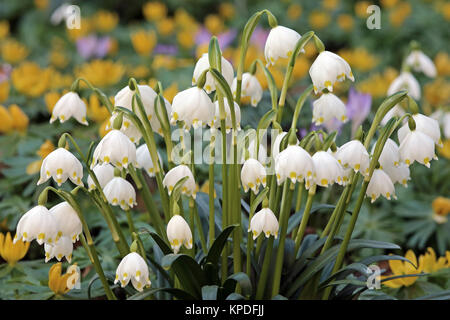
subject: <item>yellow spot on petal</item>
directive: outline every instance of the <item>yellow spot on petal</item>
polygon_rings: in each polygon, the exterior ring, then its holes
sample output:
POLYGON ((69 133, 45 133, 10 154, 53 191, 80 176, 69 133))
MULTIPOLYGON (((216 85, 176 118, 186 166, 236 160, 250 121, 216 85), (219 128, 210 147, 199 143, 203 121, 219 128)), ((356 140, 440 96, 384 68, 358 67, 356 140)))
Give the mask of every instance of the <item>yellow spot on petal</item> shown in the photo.
POLYGON ((103 161, 104 162, 109 163, 110 161, 110 160, 109 156, 104 156, 103 161))
POLYGON ((328 185, 328 180, 326 179, 322 179, 321 182, 322 185, 328 185))

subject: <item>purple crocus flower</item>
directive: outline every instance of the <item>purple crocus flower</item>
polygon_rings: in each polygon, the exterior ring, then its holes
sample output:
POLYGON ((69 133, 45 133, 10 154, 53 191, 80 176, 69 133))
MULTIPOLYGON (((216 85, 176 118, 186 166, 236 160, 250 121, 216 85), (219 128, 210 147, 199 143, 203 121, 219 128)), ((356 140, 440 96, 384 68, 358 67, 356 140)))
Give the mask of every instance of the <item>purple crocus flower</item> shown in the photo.
POLYGON ((156 54, 161 54, 174 56, 175 55, 178 53, 178 49, 177 46, 173 45, 159 44, 157 45, 156 46, 154 52, 156 54))
POLYGON ((372 98, 370 94, 365 94, 357 91, 352 86, 349 91, 348 99, 347 104, 347 116, 352 122, 352 137, 358 128, 364 121, 367 117, 369 113, 371 108, 372 98))
POLYGON ((8 80, 10 76, 12 69, 11 65, 5 63, 5 64, 0 65, 0 83, 1 83, 8 80))
POLYGON ((250 39, 250 42, 256 45, 262 50, 264 50, 265 45, 269 32, 269 30, 263 29, 264 28, 257 26, 259 27, 256 27, 250 39))
MULTIPOLYGON (((223 50, 229 46, 234 40, 236 38, 237 32, 235 29, 231 29, 218 35, 217 36, 217 37, 219 44, 221 50, 223 50)), ((202 27, 197 33, 195 37, 195 44, 198 46, 209 42, 212 36, 212 35, 206 28, 202 27)))
POLYGON ((95 35, 89 35, 89 36, 78 39, 76 43, 78 53, 86 60, 93 57, 102 58, 107 54, 110 47, 110 40, 108 36, 102 37, 98 37, 95 35))

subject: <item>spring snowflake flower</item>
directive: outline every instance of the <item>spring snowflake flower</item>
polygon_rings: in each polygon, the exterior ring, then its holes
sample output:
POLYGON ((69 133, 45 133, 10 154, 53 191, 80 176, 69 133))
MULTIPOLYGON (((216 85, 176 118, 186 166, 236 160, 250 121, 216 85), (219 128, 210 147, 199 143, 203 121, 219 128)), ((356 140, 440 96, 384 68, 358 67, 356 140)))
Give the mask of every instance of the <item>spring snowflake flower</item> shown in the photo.
POLYGON ((402 137, 400 145, 399 149, 401 161, 405 163, 407 166, 411 165, 415 160, 429 168, 430 166, 430 161, 433 159, 437 159, 435 152, 435 143, 432 138, 420 131, 416 129, 408 132, 402 137))
POLYGON ((125 134, 118 130, 113 130, 107 133, 94 150, 93 159, 91 166, 92 169, 97 163, 109 163, 120 168, 124 167, 127 168, 129 164, 137 165, 136 158, 136 146, 125 134))
POLYGON ((193 87, 180 92, 173 98, 172 109, 170 120, 171 124, 174 124, 178 121, 184 121, 186 129, 190 129, 191 126, 198 128, 205 124, 212 126, 215 112, 215 106, 209 97, 203 89, 197 87, 193 87))
POLYGON ((331 93, 324 93, 321 97, 313 102, 313 117, 312 121, 317 125, 319 125, 330 120, 334 118, 341 122, 347 122, 346 110, 346 106, 338 97, 331 93))
MULTIPOLYGON (((276 137, 272 145, 272 156, 275 160, 280 152, 281 143, 283 139, 288 133, 289 132, 280 132, 276 137)), ((299 142, 297 138, 296 144, 297 146, 299 142)))
POLYGON ((371 204, 382 194, 386 199, 391 200, 391 196, 392 198, 397 199, 395 192, 395 188, 393 183, 389 176, 381 169, 375 169, 369 183, 366 191, 366 195, 371 198, 371 204))
MULTIPOLYGON (((139 147, 138 148, 136 153, 137 155, 137 162, 141 168, 145 169, 145 170, 151 178, 155 176, 155 167, 151 158, 150 153, 146 144, 144 144, 139 147)), ((158 157, 159 161, 159 165, 162 166, 162 162, 160 154, 157 152, 158 157)))
MULTIPOLYGON (((127 116, 124 115, 123 118, 122 124, 120 128, 120 131, 126 135, 133 143, 138 144, 141 138, 142 138, 142 134, 136 126, 129 120, 127 116)), ((115 119, 116 119, 119 114, 115 111, 111 116, 105 127, 105 130, 109 130, 113 128, 113 124, 115 119)))
POLYGON ((336 158, 341 165, 345 168, 352 167, 356 173, 358 171, 363 175, 367 175, 369 170, 369 154, 363 144, 358 140, 353 140, 346 143, 340 147, 336 153, 336 158))
MULTIPOLYGON (((263 89, 256 76, 255 76, 247 72, 242 74, 241 93, 241 97, 250 97, 251 106, 256 107, 262 97, 263 93, 263 89)), ((237 84, 237 78, 234 78, 231 88, 234 96, 236 96, 237 84)))
POLYGON ((284 182, 286 178, 291 179, 292 183, 296 183, 296 181, 302 182, 306 179, 306 187, 309 188, 311 181, 314 179, 315 171, 314 163, 309 153, 299 146, 290 145, 286 149, 279 153, 278 157, 275 161, 275 171, 277 178, 278 185, 284 182))
POLYGON ((421 51, 419 50, 413 50, 407 57, 405 61, 406 65, 411 66, 414 71, 423 73, 427 76, 431 78, 432 78, 436 77, 437 73, 436 67, 431 59, 421 51))
POLYGON ((254 240, 259 236, 261 232, 265 232, 264 233, 267 239, 271 235, 277 238, 278 234, 279 226, 278 220, 270 208, 264 208, 256 213, 251 219, 249 227, 248 232, 252 232, 253 240, 254 240))
POLYGON ((244 162, 242 167, 241 174, 241 180, 245 193, 250 189, 256 194, 257 194, 259 186, 262 184, 264 188, 266 185, 266 171, 264 167, 258 160, 254 159, 249 159, 244 162))
MULTIPOLYGON (((443 145, 441 139, 440 127, 438 121, 432 118, 419 113, 412 115, 416 125, 416 130, 420 131, 428 136, 433 140, 435 144, 442 148, 443 145)), ((410 130, 407 123, 401 127, 398 131, 398 137, 400 142, 402 141, 410 130)))
POLYGON ((339 56, 329 51, 322 51, 318 56, 311 66, 309 72, 311 78, 313 83, 315 93, 319 92, 326 88, 331 92, 333 91, 333 86, 336 81, 344 81, 346 77, 353 81, 354 81, 354 77, 352 73, 351 69, 348 63, 343 59, 339 56))
POLYGON ((63 236, 69 238, 72 242, 76 242, 79 238, 82 231, 82 224, 77 213, 73 208, 68 202, 61 202, 50 209, 49 211, 53 218, 56 222, 57 228, 57 236, 56 240, 63 236))
POLYGON ((276 61, 280 58, 287 58, 292 55, 294 50, 297 43, 300 39, 301 35, 294 30, 283 26, 277 26, 272 28, 268 36, 266 41, 264 50, 267 67, 270 65, 274 65, 276 61))
POLYGON ((179 250, 183 244, 188 250, 192 248, 193 243, 191 230, 188 224, 184 219, 184 218, 179 215, 174 215, 169 221, 167 228, 167 236, 170 243, 171 247, 174 251, 175 255, 179 250))
POLYGON ((58 229, 57 223, 54 218, 46 207, 38 205, 27 212, 21 217, 17 225, 17 228, 13 243, 15 243, 19 240, 26 242, 30 242, 35 239, 40 245, 43 243, 53 244, 58 240, 56 240, 58 229))
POLYGON ((343 183, 343 171, 342 167, 336 159, 332 155, 324 151, 320 151, 315 153, 312 157, 314 163, 315 173, 315 183, 320 186, 324 187, 328 187, 334 183, 343 183))
POLYGON ((409 72, 404 71, 400 73, 400 74, 390 85, 388 89, 387 94, 389 96, 404 89, 408 90, 409 95, 416 100, 420 100, 421 96, 421 92, 420 85, 413 75, 409 72))
MULTIPOLYGON (((226 115, 225 122, 226 132, 229 133, 232 127, 232 122, 231 111, 227 99, 225 99, 224 102, 224 110, 226 115)), ((215 108, 214 125, 212 125, 216 128, 220 128, 221 124, 220 117, 220 110, 219 103, 220 102, 216 101, 214 102, 215 108)), ((234 108, 236 124, 237 130, 241 130, 240 129, 241 114, 239 105, 235 102, 234 103, 234 108)))
MULTIPOLYGON (((93 167, 93 171, 102 189, 106 186, 106 184, 114 178, 114 168, 111 164, 107 163, 102 163, 104 164, 98 164, 93 167)), ((87 182, 89 190, 92 190, 96 188, 96 186, 91 176, 89 174, 87 182)))
POLYGON ((163 184, 168 190, 170 196, 177 182, 185 177, 189 177, 183 184, 181 188, 181 193, 186 195, 191 196, 195 199, 197 190, 197 188, 194 177, 189 167, 185 165, 178 165, 170 170, 165 176, 163 180, 163 184))
MULTIPOLYGON (((395 166, 395 167, 399 166, 400 162, 400 158, 399 147, 395 141, 389 138, 386 142, 380 155, 378 161, 383 168, 395 166)), ((372 154, 373 154, 376 144, 374 144, 372 150, 372 154)))
POLYGON ((397 166, 384 166, 382 167, 383 171, 385 171, 391 179, 392 183, 399 183, 403 185, 405 187, 407 187, 407 181, 411 179, 410 176, 410 170, 408 166, 404 163, 402 162, 397 166))
POLYGON ((149 278, 149 274, 148 267, 145 261, 139 254, 135 252, 131 252, 122 259, 118 266, 116 271, 116 275, 114 283, 120 282, 121 287, 125 287, 130 281, 135 289, 141 292, 144 287, 151 287, 151 282, 149 278))
POLYGON ((80 123, 84 125, 88 125, 86 118, 86 114, 87 110, 85 102, 81 99, 77 93, 73 92, 68 92, 59 99, 55 105, 52 111, 52 115, 50 119, 50 123, 53 123, 57 118, 62 123, 69 119, 73 117, 80 123))
POLYGON ((40 173, 40 178, 37 183, 39 185, 47 181, 51 176, 57 183, 59 187, 69 178, 74 184, 79 185, 83 185, 81 180, 83 176, 83 169, 82 165, 78 159, 70 152, 64 148, 58 148, 46 156, 43 161, 41 166, 40 173))
POLYGON ((68 237, 63 236, 61 237, 60 237, 57 243, 52 245, 46 244, 44 244, 45 256, 45 262, 47 262, 53 258, 55 257, 58 261, 62 261, 61 260, 64 256, 69 263, 70 263, 72 258, 73 246, 72 240, 68 237))
MULTIPOLYGON (((209 59, 208 53, 204 53, 197 62, 194 69, 192 81, 192 86, 196 85, 203 71, 210 68, 209 59)), ((231 63, 222 57, 221 60, 222 74, 229 86, 231 86, 233 81, 234 75, 234 71, 231 63)), ((215 81, 214 77, 208 72, 206 75, 206 81, 204 87, 205 90, 208 94, 216 90, 215 81)))
POLYGON ((103 191, 109 203, 114 206, 120 205, 123 210, 127 210, 137 204, 136 201, 136 193, 131 183, 124 179, 120 177, 115 177, 109 182, 108 182, 103 191))

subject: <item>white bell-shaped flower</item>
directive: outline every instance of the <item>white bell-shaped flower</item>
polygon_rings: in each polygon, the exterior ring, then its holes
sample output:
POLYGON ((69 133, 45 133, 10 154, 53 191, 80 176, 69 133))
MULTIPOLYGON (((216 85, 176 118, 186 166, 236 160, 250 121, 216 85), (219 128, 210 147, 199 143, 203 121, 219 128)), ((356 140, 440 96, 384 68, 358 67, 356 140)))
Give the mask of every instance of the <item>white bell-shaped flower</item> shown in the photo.
POLYGON ((111 181, 107 183, 103 191, 109 203, 114 206, 120 205, 123 210, 127 210, 137 204, 136 201, 136 193, 134 188, 131 183, 124 179, 120 177, 114 177, 111 181))
MULTIPOLYGON (((102 189, 106 186, 106 184, 114 178, 114 168, 111 164, 107 163, 101 163, 103 164, 98 164, 94 166, 93 171, 102 189)), ((96 188, 94 181, 90 175, 89 174, 87 182, 89 190, 92 190, 96 188)))
POLYGON ((124 167, 127 168, 129 164, 137 165, 136 158, 136 146, 125 134, 118 130, 112 130, 104 136, 94 151, 91 167, 92 168, 98 163, 109 163, 120 168, 124 167))
POLYGON ((187 249, 191 249, 193 244, 192 235, 191 229, 185 219, 179 215, 174 215, 169 221, 167 227, 167 236, 171 247, 175 254, 179 251, 180 248, 183 244, 187 249))
POLYGON ((405 187, 407 187, 407 181, 411 179, 410 176, 410 170, 408 166, 404 163, 403 162, 396 166, 390 166, 382 167, 383 171, 384 171, 388 174, 391 179, 392 183, 399 183, 403 185, 405 187))
POLYGON ((450 139, 450 111, 446 112, 440 109, 431 114, 430 117, 438 121, 443 130, 444 137, 447 139, 450 139))
MULTIPOLYGON (((251 140, 250 141, 247 149, 249 153, 249 158, 257 159, 260 163, 265 164, 267 163, 268 159, 267 150, 264 144, 260 143, 258 150, 258 155, 256 158, 256 145, 255 147, 256 142, 256 138, 251 140)), ((245 152, 242 152, 241 163, 245 162, 245 152)))
MULTIPOLYGON (((256 107, 261 99, 263 94, 263 90, 261 85, 256 77, 250 73, 247 72, 242 74, 241 91, 241 97, 250 97, 251 106, 256 107)), ((236 96, 237 84, 237 78, 234 78, 231 88, 234 96, 236 96)))
POLYGON ((26 242, 30 242, 35 239, 40 245, 43 243, 53 244, 58 240, 56 240, 58 228, 56 221, 47 208, 41 205, 38 205, 26 212, 20 219, 17 225, 16 234, 13 241, 14 244, 19 240, 26 242))
MULTIPOLYGON (((122 124, 120 128, 120 131, 126 135, 133 143, 138 144, 141 138, 142 138, 142 134, 136 126, 125 116, 123 116, 123 119, 122 124)), ((105 128, 105 130, 109 130, 113 128, 113 124, 115 119, 117 118, 118 114, 117 112, 114 112, 111 116, 105 128)))
POLYGON ((77 213, 73 208, 68 202, 61 202, 50 209, 49 211, 53 217, 56 222, 57 226, 57 240, 61 237, 66 237, 73 242, 77 241, 82 231, 82 224, 77 213))
POLYGON ((289 28, 282 26, 277 26, 272 28, 266 40, 264 52, 267 66, 274 65, 276 61, 280 58, 287 58, 292 55, 298 41, 300 40, 301 36, 298 32, 289 28))
POLYGON ((386 113, 381 122, 381 123, 384 127, 390 119, 395 116, 399 117, 399 118, 403 116, 406 113, 402 107, 398 104, 397 104, 386 113))
POLYGON ((311 181, 314 179, 315 171, 314 163, 311 156, 302 148, 298 146, 289 145, 286 149, 279 153, 278 157, 275 161, 275 171, 277 178, 278 185, 284 182, 286 178, 291 179, 292 183, 296 183, 296 181, 302 182, 306 179, 306 186, 308 189, 311 184, 311 181))
POLYGON ((346 143, 340 147, 336 153, 336 158, 341 165, 345 168, 351 167, 355 172, 359 171, 363 175, 367 175, 369 170, 370 159, 369 158, 369 154, 363 144, 358 140, 353 140, 346 143))
MULTIPOLYGON (((397 167, 400 163, 400 158, 399 147, 395 141, 389 138, 386 142, 380 155, 378 161, 383 168, 386 167, 393 166, 397 167)), ((376 144, 374 144, 372 150, 372 154, 373 154, 376 144)))
POLYGON ((420 50, 413 50, 407 57, 405 60, 406 65, 410 66, 414 71, 423 73, 427 76, 432 78, 436 77, 437 73, 437 71, 435 66, 432 60, 420 50))
POLYGON ((420 85, 413 75, 409 72, 403 71, 390 85, 388 89, 387 94, 389 96, 398 92, 402 90, 407 90, 409 95, 416 100, 419 100, 421 97, 421 92, 420 85))
POLYGON ((339 163, 330 153, 323 151, 318 151, 311 157, 314 163, 315 173, 315 183, 320 186, 324 187, 328 187, 334 183, 343 183, 343 168, 339 163))
POLYGON ((57 118, 62 123, 69 119, 73 117, 80 123, 84 125, 88 125, 86 118, 87 107, 85 103, 79 96, 76 92, 68 92, 61 97, 57 102, 54 107, 52 111, 52 115, 50 119, 50 123, 53 123, 57 118))
POLYGON ((52 245, 46 244, 44 244, 45 256, 45 262, 47 262, 53 258, 55 257, 58 261, 62 261, 61 260, 64 256, 69 263, 70 263, 72 258, 73 246, 72 240, 69 237, 63 236, 61 237, 60 237, 57 243, 52 245))
POLYGON ((120 282, 121 287, 125 287, 129 283, 130 279, 134 288, 138 291, 142 292, 144 287, 151 287, 151 282, 149 278, 149 272, 148 267, 145 261, 139 254, 135 252, 131 252, 124 257, 119 264, 116 270, 116 274, 114 284, 120 282))
POLYGON ((401 140, 399 149, 401 161, 405 163, 407 166, 411 165, 415 160, 429 168, 430 166, 430 161, 433 159, 437 159, 435 152, 435 143, 429 136, 422 132, 416 129, 417 130, 410 131, 408 127, 409 132, 407 132, 403 139, 398 139, 401 140))
POLYGON ((316 59, 311 66, 309 72, 310 76, 312 80, 315 93, 319 92, 326 88, 331 92, 333 91, 333 86, 336 81, 344 81, 346 77, 353 81, 354 81, 354 77, 352 73, 351 69, 348 63, 343 59, 339 56, 329 51, 323 51, 318 55, 316 59))
POLYGON ((350 167, 346 168, 343 168, 343 173, 342 182, 338 182, 339 185, 346 186, 350 181, 350 177, 352 173, 354 170, 350 167))
MULTIPOLYGON (((197 62, 194 69, 192 80, 192 86, 196 85, 203 71, 209 69, 210 67, 209 61, 209 57, 208 53, 204 53, 197 62)), ((222 57, 221 60, 221 69, 222 67, 221 73, 230 87, 233 81, 234 76, 234 72, 233 67, 229 61, 222 57)), ((207 71, 206 77, 206 81, 204 87, 205 90, 208 94, 216 90, 215 81, 214 77, 207 71)))
POLYGON ((70 152, 64 148, 57 148, 45 157, 42 163, 40 171, 40 178, 36 184, 39 185, 47 181, 51 176, 60 187, 68 178, 75 184, 78 185, 83 185, 81 180, 83 176, 83 169, 82 165, 78 159, 70 152))
POLYGON ((254 241, 259 235, 263 231, 267 239, 271 235, 277 238, 278 234, 279 226, 278 220, 270 208, 264 208, 256 213, 252 218, 250 222, 248 232, 252 232, 254 241))
MULTIPOLYGON (((137 162, 140 167, 145 169, 145 170, 151 178, 155 176, 155 167, 152 160, 150 153, 146 144, 144 144, 139 147, 138 148, 136 152, 137 156, 137 162)), ((162 167, 162 161, 159 152, 157 152, 160 167, 162 167)))
POLYGON ((347 122, 346 110, 346 106, 338 97, 331 93, 324 93, 321 97, 313 102, 313 116, 312 121, 317 125, 327 122, 334 118, 341 122, 347 122))
POLYGON ((171 124, 174 124, 178 121, 184 121, 186 129, 190 129, 191 125, 195 128, 201 127, 203 125, 207 124, 211 126, 213 123, 215 112, 215 106, 209 97, 203 89, 197 87, 193 87, 180 92, 173 98, 172 109, 170 120, 171 124))
MULTIPOLYGON (((439 147, 443 146, 441 139, 441 135, 439 123, 438 121, 432 118, 419 113, 412 115, 416 125, 416 130, 420 131, 430 137, 439 147)), ((400 142, 402 141, 410 130, 408 125, 406 122, 398 131, 398 137, 400 142)))
POLYGON ((241 180, 245 193, 250 189, 256 194, 260 185, 266 186, 266 171, 264 167, 258 160, 250 158, 244 162, 241 172, 241 180))
MULTIPOLYGON (((280 153, 280 149, 281 143, 283 139, 288 133, 289 132, 280 132, 276 137, 272 145, 272 155, 273 159, 277 159, 278 154, 280 153)), ((296 145, 300 144, 299 143, 298 138, 296 141, 296 145)))
POLYGON ((393 183, 388 175, 381 169, 375 169, 369 183, 366 191, 366 195, 371 198, 371 204, 381 195, 385 197, 386 199, 391 200, 391 196, 392 198, 397 199, 395 192, 395 188, 393 183))
MULTIPOLYGON (((224 110, 226 115, 225 122, 226 132, 229 133, 232 128, 232 120, 231 111, 227 99, 225 99, 224 102, 224 110)), ((214 102, 215 108, 214 125, 212 125, 216 128, 220 128, 221 124, 220 117, 220 110, 219 103, 220 102, 216 101, 214 102)), ((241 114, 239 105, 235 102, 234 103, 234 108, 236 124, 236 129, 239 130, 241 129, 240 124, 241 118, 241 114)))
POLYGON ((190 196, 192 196, 195 200, 196 196, 197 188, 194 177, 189 167, 185 165, 178 165, 170 170, 165 176, 163 180, 163 184, 168 190, 170 196, 177 182, 185 177, 189 177, 188 178, 181 187, 181 193, 190 196))

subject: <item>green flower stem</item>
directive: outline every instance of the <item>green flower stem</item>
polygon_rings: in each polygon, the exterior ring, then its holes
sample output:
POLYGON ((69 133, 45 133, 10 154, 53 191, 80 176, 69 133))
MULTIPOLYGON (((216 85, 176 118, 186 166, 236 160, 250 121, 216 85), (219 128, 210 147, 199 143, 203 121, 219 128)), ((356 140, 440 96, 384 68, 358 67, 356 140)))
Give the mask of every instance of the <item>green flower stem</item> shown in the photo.
POLYGON ((112 114, 114 108, 107 96, 100 90, 92 85, 87 79, 83 77, 79 77, 74 81, 72 85, 71 90, 74 91, 78 90, 79 82, 81 81, 85 82, 89 89, 93 91, 98 97, 103 104, 107 109, 110 115, 111 114, 112 114))
POLYGON ((127 210, 125 210, 126 215, 128 223, 130 233, 132 234, 136 232, 136 231, 132 217, 131 212, 128 208, 127 210))
POLYGON ((239 165, 237 162, 237 149, 236 132, 237 132, 234 128, 232 131, 233 157, 233 160, 231 176, 231 184, 230 184, 233 195, 231 199, 234 206, 233 210, 231 211, 234 215, 233 223, 238 225, 240 227, 236 227, 233 232, 233 253, 234 273, 239 273, 242 269, 242 264, 241 249, 240 245, 242 241, 241 214, 240 188, 239 177, 239 165))
MULTIPOLYGON (((299 212, 299 211, 301 208, 302 204, 302 200, 303 192, 305 189, 304 184, 299 184, 297 190, 297 195, 295 208, 295 212, 299 212)), ((292 238, 295 239, 296 239, 298 229, 294 229, 292 233, 292 238)))
POLYGON ((132 232, 132 235, 133 241, 136 241, 137 245, 138 252, 142 257, 145 260, 147 260, 144 246, 142 240, 139 235, 135 232, 132 232))
POLYGON ((280 229, 279 244, 277 250, 276 262, 275 267, 271 297, 276 296, 279 292, 283 262, 284 258, 284 249, 289 216, 290 211, 292 202, 293 192, 296 186, 288 179, 287 179, 284 186, 283 191, 281 211, 279 220, 280 222, 280 229))
POLYGON ((298 251, 305 232, 306 228, 309 218, 314 196, 315 196, 316 190, 316 185, 315 185, 313 186, 312 186, 308 193, 308 197, 307 200, 303 214, 300 226, 299 226, 297 234, 295 238, 295 245, 294 256, 297 256, 298 251))
MULTIPOLYGON (((249 278, 250 278, 251 274, 251 255, 254 244, 253 237, 251 232, 248 232, 247 239, 246 263, 246 272, 249 278)), ((254 214, 254 210, 252 209, 252 205, 255 199, 255 195, 251 189, 250 192, 250 209, 248 221, 249 225, 254 214)))
POLYGON ((208 235, 209 241, 209 247, 211 247, 214 241, 215 237, 215 213, 214 196, 215 192, 214 183, 214 164, 215 150, 214 152, 215 144, 215 137, 213 134, 210 141, 211 154, 211 162, 209 166, 209 192, 208 190, 209 196, 209 237, 208 235))
POLYGON ((190 254, 194 259, 196 250, 195 243, 195 211, 194 206, 190 198, 189 203, 189 226, 191 230, 192 234, 192 244, 193 242, 192 249, 190 250, 190 254))
MULTIPOLYGON (((264 298, 264 296, 267 280, 270 267, 274 238, 274 236, 270 236, 267 242, 265 253, 264 257, 262 270, 260 276, 257 287, 256 296, 255 295, 256 300, 260 300, 264 298)), ((258 239, 258 240, 263 238, 263 235, 260 235, 258 239)))
POLYGON ((257 240, 256 243, 255 256, 258 257, 259 257, 262 245, 264 238, 265 237, 259 237, 255 240, 257 240))
POLYGON ((208 252, 208 248, 207 245, 206 240, 201 222, 201 220, 198 211, 195 201, 193 198, 190 198, 189 203, 190 208, 194 211, 195 223, 196 223, 198 227, 198 231, 202 248, 202 249, 204 253, 208 252))
POLYGON ((286 71, 282 87, 278 104, 278 110, 276 120, 277 122, 281 123, 286 97, 288 86, 289 88, 289 84, 292 74, 293 68, 294 67, 289 64, 286 71))

